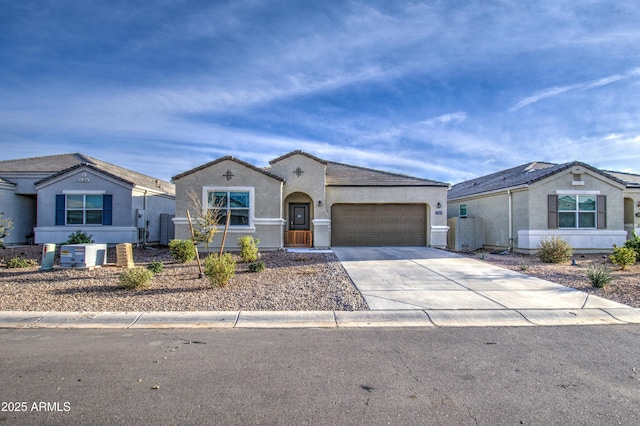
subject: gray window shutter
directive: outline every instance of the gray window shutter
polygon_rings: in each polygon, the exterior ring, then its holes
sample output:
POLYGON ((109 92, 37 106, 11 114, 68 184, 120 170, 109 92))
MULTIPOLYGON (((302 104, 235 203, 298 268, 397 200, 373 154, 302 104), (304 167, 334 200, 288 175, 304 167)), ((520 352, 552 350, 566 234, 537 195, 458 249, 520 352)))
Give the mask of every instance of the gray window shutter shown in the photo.
POLYGON ((606 224, 606 195, 597 195, 597 229, 606 229, 607 225, 606 224))
POLYGON ((548 229, 558 229, 559 225, 558 206, 558 196, 554 194, 550 194, 548 197, 548 229))

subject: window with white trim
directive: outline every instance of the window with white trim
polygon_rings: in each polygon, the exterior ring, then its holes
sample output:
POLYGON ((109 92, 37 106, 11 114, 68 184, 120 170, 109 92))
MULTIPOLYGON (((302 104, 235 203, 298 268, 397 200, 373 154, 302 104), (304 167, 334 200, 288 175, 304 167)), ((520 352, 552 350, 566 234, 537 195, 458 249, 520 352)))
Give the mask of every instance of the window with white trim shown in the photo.
POLYGON ((68 225, 99 225, 103 224, 103 195, 68 194, 66 195, 65 212, 66 221, 64 222, 68 225))
POLYGON ((558 228, 589 228, 596 229, 597 207, 597 199, 596 195, 560 195, 558 198, 558 228))
POLYGON ((219 225, 223 225, 227 222, 227 217, 230 216, 230 226, 250 226, 251 218, 251 192, 246 190, 209 190, 207 193, 207 209, 218 209, 220 220, 219 225))

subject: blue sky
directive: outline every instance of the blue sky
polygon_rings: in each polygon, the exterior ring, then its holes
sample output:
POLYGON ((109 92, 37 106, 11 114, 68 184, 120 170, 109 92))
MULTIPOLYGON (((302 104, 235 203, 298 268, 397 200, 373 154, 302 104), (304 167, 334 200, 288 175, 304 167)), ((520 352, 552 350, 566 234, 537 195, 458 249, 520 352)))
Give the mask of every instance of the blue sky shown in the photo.
POLYGON ((604 169, 640 173, 640 4, 636 1, 454 1, 154 1, 3 1, 0 19, 0 159, 78 152, 165 179, 227 154, 259 166, 297 148, 321 158, 454 183, 535 160, 557 162, 579 160, 604 169))

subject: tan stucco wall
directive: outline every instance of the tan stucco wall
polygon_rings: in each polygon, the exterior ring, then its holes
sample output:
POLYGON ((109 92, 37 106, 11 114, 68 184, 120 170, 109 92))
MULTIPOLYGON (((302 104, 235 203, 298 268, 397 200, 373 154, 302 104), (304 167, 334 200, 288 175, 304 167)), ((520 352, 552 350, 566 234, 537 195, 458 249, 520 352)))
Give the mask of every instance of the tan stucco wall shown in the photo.
POLYGON ((531 185, 529 189, 529 208, 531 212, 539 211, 543 214, 531 214, 530 229, 548 229, 547 216, 547 195, 556 193, 556 190, 573 191, 579 194, 582 191, 599 191, 599 195, 607 195, 607 224, 606 229, 618 230, 623 229, 624 221, 623 187, 583 167, 574 167, 531 185), (582 174, 582 181, 585 185, 572 185, 574 172, 582 174))
POLYGON ((490 247, 507 248, 509 243, 509 198, 507 192, 501 192, 493 194, 487 195, 481 198, 470 198, 448 202, 448 217, 459 217, 459 206, 466 203, 467 209, 467 217, 479 217, 483 219, 484 233, 484 245, 490 247))
MULTIPOLYGON (((553 235, 557 235, 570 241, 577 251, 609 251, 613 243, 620 243, 624 227, 624 205, 622 185, 584 167, 576 166, 525 187, 511 190, 512 228, 511 233, 516 251, 531 253, 542 238, 553 235), (578 194, 587 191, 607 196, 607 229, 548 229, 548 195, 557 194, 557 190, 578 194), (574 173, 582 175, 582 184, 574 184, 574 173)), ((509 191, 498 191, 495 193, 449 201, 448 217, 458 217, 460 204, 467 204, 467 216, 484 218, 485 248, 509 248, 509 191)))
MULTIPOLYGON (((190 239, 190 233, 186 219, 186 212, 188 208, 193 219, 197 214, 188 195, 189 191, 193 190, 202 203, 203 187, 229 188, 253 188, 253 227, 230 227, 227 236, 225 248, 229 250, 237 249, 237 239, 244 235, 253 235, 260 239, 260 249, 274 249, 282 247, 283 229, 284 223, 280 203, 282 187, 282 182, 270 176, 231 160, 224 160, 204 169, 199 170, 175 180, 176 188, 176 212, 174 222, 176 226, 176 239, 190 239), (224 176, 229 170, 233 176, 230 181, 224 176)), ((223 232, 221 228, 214 240, 212 247, 220 247, 223 232)))
MULTIPOLYGON (((304 155, 298 154, 294 154, 271 165, 271 172, 285 179, 285 183, 283 189, 283 201, 293 193, 302 193, 308 195, 314 207, 311 218, 314 219, 329 219, 329 214, 326 208, 318 208, 318 202, 321 201, 324 207, 326 198, 325 189, 325 181, 326 165, 304 155), (298 176, 295 171, 299 168, 303 172, 298 176)), ((283 206, 284 213, 287 214, 286 206, 283 206)), ((295 199, 290 198, 288 202, 295 202, 295 199)), ((299 194, 295 196, 300 198, 299 194)))

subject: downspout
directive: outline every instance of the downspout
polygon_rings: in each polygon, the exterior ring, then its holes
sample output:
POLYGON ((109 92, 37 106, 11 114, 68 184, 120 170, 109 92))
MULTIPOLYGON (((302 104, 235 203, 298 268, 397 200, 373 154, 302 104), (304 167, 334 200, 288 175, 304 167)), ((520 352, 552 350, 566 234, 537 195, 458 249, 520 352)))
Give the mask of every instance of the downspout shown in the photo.
POLYGON ((507 189, 508 199, 508 227, 509 225, 508 234, 509 238, 508 242, 509 252, 513 252, 514 245, 513 242, 513 222, 512 199, 512 194, 511 189, 507 189))
POLYGON ((143 247, 146 247, 147 243, 148 224, 147 217, 148 217, 147 212, 147 195, 148 191, 146 189, 144 192, 143 200, 144 220, 143 242, 143 247))

